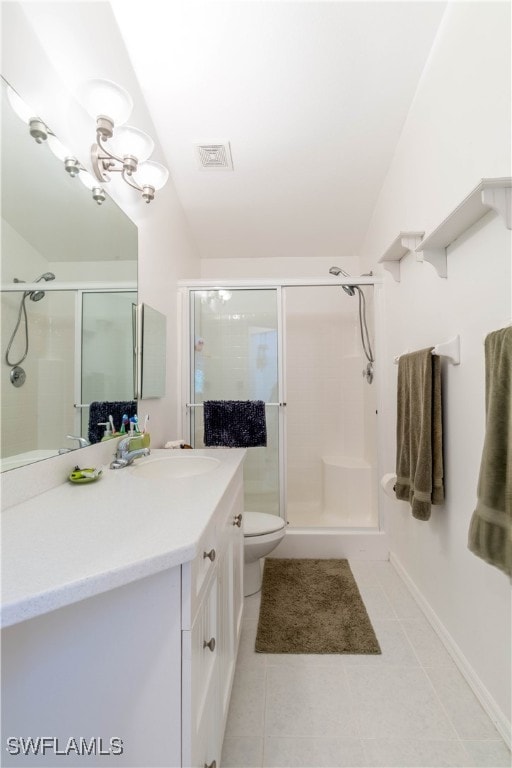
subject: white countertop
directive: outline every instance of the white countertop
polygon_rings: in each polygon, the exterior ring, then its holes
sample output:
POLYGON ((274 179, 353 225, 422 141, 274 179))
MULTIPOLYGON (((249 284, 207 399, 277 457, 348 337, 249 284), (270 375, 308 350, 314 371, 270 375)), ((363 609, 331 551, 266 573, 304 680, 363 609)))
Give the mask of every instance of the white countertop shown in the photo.
MULTIPOLYGON (((181 454, 208 456, 221 460, 219 466, 208 473, 181 478, 147 480, 131 467, 115 470, 103 467, 103 477, 94 483, 77 485, 67 482, 3 511, 1 517, 2 553, 1 626, 6 627, 194 559, 201 535, 245 455, 245 450, 216 448, 179 452, 181 454)), ((156 449, 148 459, 137 459, 136 464, 178 452, 156 449)))

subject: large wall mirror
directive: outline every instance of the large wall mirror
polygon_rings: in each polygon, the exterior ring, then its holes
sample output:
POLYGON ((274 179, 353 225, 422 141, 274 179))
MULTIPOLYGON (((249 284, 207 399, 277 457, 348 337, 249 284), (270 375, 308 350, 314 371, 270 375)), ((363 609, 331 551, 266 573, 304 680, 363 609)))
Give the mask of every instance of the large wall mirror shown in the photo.
POLYGON ((164 397, 166 390, 166 328, 167 320, 166 316, 146 304, 142 303, 135 310, 136 334, 136 387, 137 397, 146 399, 164 397))
POLYGON ((67 172, 47 141, 36 143, 27 126, 13 110, 8 95, 9 84, 2 80, 2 125, 1 336, 1 442, 0 469, 10 469, 78 447, 79 441, 66 437, 70 435, 88 439, 88 405, 93 401, 125 401, 134 399, 133 334, 132 308, 137 302, 137 227, 109 197, 100 206, 93 200, 91 190, 67 172), (20 281, 37 284, 37 290, 25 291, 20 281))

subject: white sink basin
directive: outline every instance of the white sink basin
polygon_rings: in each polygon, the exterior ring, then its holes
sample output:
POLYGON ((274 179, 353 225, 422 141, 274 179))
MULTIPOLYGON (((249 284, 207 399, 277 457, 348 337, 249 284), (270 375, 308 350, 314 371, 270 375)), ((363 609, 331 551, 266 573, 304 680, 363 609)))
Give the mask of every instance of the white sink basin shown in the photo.
POLYGON ((135 475, 149 479, 183 478, 207 473, 213 470, 219 466, 221 462, 216 458, 201 456, 191 456, 180 453, 178 455, 160 456, 153 458, 146 458, 136 459, 130 469, 135 475))

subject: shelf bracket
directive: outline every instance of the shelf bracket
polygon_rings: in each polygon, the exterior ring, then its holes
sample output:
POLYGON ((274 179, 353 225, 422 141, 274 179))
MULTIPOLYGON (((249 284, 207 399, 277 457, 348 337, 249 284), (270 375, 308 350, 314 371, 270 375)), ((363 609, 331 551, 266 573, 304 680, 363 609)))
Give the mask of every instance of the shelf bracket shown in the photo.
POLYGON ((439 276, 443 278, 447 278, 447 262, 446 247, 440 247, 438 248, 424 248, 423 253, 423 260, 432 264, 439 276))
MULTIPOLYGON (((383 265, 384 269, 390 272, 396 282, 400 282, 400 262, 402 258, 410 252, 414 252, 423 239, 424 232, 400 232, 393 242, 379 260, 383 265)), ((422 261, 423 259, 421 252, 416 252, 416 261, 422 261)))
POLYGON ((400 282, 400 263, 397 261, 388 261, 383 263, 384 269, 388 271, 392 275, 395 282, 400 282))
POLYGON ((512 187, 502 187, 500 188, 483 188, 481 194, 482 204, 492 209, 502 217, 508 230, 512 229, 512 187))

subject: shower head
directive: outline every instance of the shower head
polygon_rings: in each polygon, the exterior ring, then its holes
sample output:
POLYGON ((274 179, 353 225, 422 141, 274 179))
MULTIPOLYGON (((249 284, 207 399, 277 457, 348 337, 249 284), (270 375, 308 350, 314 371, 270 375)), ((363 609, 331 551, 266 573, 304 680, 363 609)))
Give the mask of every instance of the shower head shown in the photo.
MULTIPOLYGON (((30 300, 34 301, 38 301, 42 299, 45 295, 45 291, 33 291, 28 293, 30 300)), ((42 280, 46 281, 50 281, 55 279, 55 274, 51 272, 47 272, 43 274, 33 282, 39 282, 42 280)))
MULTIPOLYGON (((350 277, 349 273, 338 267, 334 266, 329 269, 329 273, 336 276, 342 275, 346 277, 350 277)), ((355 291, 354 287, 347 285, 340 285, 344 291, 350 296, 355 296, 355 291)))

